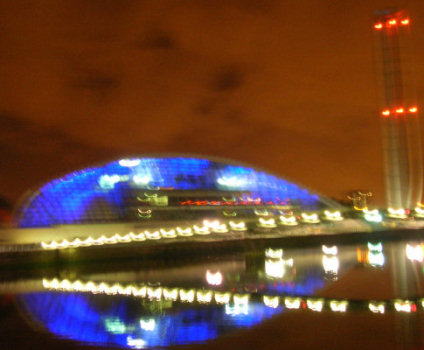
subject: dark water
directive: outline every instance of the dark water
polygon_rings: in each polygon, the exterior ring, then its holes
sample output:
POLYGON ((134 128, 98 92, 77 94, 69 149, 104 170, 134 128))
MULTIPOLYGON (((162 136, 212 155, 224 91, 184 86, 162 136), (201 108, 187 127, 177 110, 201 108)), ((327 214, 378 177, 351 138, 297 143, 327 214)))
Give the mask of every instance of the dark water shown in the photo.
MULTIPOLYGON (((225 255, 213 254, 193 260, 152 261, 142 266, 135 261, 72 266, 41 270, 27 271, 11 274, 1 282, 3 315, 0 319, 0 344, 4 348, 20 348, 13 345, 21 332, 23 338, 38 334, 33 341, 46 344, 42 348, 61 348, 63 340, 70 348, 85 345, 102 347, 109 346, 135 349, 201 343, 244 329, 248 329, 271 319, 270 328, 290 333, 296 320, 313 320, 313 328, 337 318, 335 323, 347 329, 340 331, 348 337, 338 340, 342 344, 354 346, 360 332, 374 324, 379 336, 361 342, 371 347, 381 345, 384 337, 394 340, 387 343, 395 348, 422 347, 421 333, 423 308, 423 246, 418 242, 366 242, 354 246, 333 246, 302 249, 287 249, 276 247, 270 250, 255 250, 225 255), (346 322, 359 318, 363 321, 346 322), (10 322, 20 326, 11 327, 10 322)), ((252 337, 264 336, 263 348, 276 348, 272 338, 267 339, 267 327, 252 337)), ((311 344, 316 347, 326 347, 318 337, 311 344)), ((284 340, 295 344, 296 340, 288 336, 284 340)), ((236 347, 229 337, 228 346, 236 347)))

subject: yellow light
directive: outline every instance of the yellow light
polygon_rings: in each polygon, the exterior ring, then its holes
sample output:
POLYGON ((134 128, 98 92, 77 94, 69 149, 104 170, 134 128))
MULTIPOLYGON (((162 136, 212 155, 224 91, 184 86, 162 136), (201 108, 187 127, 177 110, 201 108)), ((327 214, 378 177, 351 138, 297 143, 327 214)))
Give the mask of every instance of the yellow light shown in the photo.
POLYGON ((202 235, 206 235, 210 234, 210 231, 208 227, 206 226, 201 226, 193 225, 194 232, 197 234, 202 235))
POLYGON ((295 226, 299 224, 294 216, 285 216, 281 215, 279 218, 282 225, 291 226, 295 226))
POLYGON ((401 19, 401 24, 404 25, 408 25, 410 21, 408 20, 410 19, 403 19, 402 21, 401 19))
POLYGON ((264 305, 268 307, 275 308, 277 308, 279 304, 279 297, 277 296, 273 297, 269 296, 264 296, 263 299, 264 305))
POLYGON ((301 300, 302 300, 301 298, 291 297, 285 297, 284 302, 286 308, 291 309, 298 309, 300 308, 301 300))
POLYGON ((385 312, 385 303, 381 302, 382 303, 374 302, 369 302, 369 310, 374 313, 379 313, 384 314, 385 312))
POLYGON ((417 107, 413 106, 415 107, 410 107, 409 110, 409 112, 414 113, 418 112, 417 111, 417 107))
POLYGON ((346 312, 348 304, 348 302, 344 300, 342 301, 333 300, 331 301, 330 302, 330 307, 333 312, 346 312))
POLYGON ((333 246, 329 247, 325 245, 322 245, 322 250, 324 254, 331 255, 337 255, 338 251, 338 250, 337 246, 333 246))
POLYGON ((197 301, 200 303, 210 303, 212 299, 212 295, 213 295, 212 291, 197 291, 196 298, 197 296, 197 301))
POLYGON ((413 310, 412 309, 413 302, 412 302, 408 300, 400 300, 398 299, 394 301, 394 306, 396 311, 401 312, 405 312, 409 313, 413 310))
POLYGON ((169 300, 176 301, 178 297, 178 288, 164 288, 163 291, 163 295, 165 300, 169 300))
POLYGON ((160 232, 163 238, 175 238, 177 237, 175 229, 172 229, 166 230, 162 228, 161 227, 160 232))
POLYGON ((218 304, 228 304, 230 301, 231 294, 227 292, 228 293, 215 292, 215 302, 218 304))
POLYGON ((397 23, 396 19, 391 19, 393 20, 389 20, 388 23, 390 25, 396 25, 397 23))
POLYGON ((277 226, 274 218, 264 219, 266 218, 260 217, 259 220, 258 226, 266 228, 275 228, 277 226))
POLYGON ((247 305, 249 300, 249 295, 247 294, 234 294, 233 298, 234 304, 238 304, 247 305))
POLYGON ((304 222, 307 223, 319 223, 320 221, 318 216, 319 215, 315 213, 309 214, 305 213, 301 213, 301 216, 304 222))
POLYGON ((324 211, 325 217, 326 219, 332 221, 341 221, 343 220, 343 216, 342 216, 340 211, 337 211, 331 212, 327 210, 324 211))
POLYGON ((395 109, 396 113, 403 113, 404 112, 404 108, 400 107, 401 108, 397 108, 396 111, 395 109))
POLYGON ((309 309, 313 311, 320 312, 322 311, 324 305, 324 301, 321 299, 307 299, 307 305, 309 309))
POLYGON ((247 230, 247 228, 245 222, 241 221, 237 223, 230 220, 229 225, 231 229, 231 230, 238 231, 243 231, 247 230))
POLYGON ((376 29, 382 29, 383 25, 382 23, 377 23, 379 24, 375 24, 374 27, 376 29))
POLYGON ((193 236, 193 232, 191 228, 192 227, 180 228, 182 227, 177 227, 176 229, 179 236, 187 237, 192 236, 193 236))
POLYGON ((180 300, 183 302, 193 302, 194 300, 195 294, 195 290, 193 289, 188 290, 180 289, 180 293, 179 291, 180 296, 180 300))
POLYGON ((265 257, 273 259, 281 259, 283 256, 283 249, 275 249, 269 248, 265 250, 265 257))

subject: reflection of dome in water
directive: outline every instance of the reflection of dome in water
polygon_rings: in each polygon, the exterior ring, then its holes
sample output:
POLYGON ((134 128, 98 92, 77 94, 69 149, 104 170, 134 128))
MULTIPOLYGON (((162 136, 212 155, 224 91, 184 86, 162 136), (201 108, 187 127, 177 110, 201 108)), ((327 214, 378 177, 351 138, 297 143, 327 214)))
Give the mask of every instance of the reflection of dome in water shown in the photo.
POLYGON ((237 210, 239 216, 248 215, 254 206, 271 206, 276 210, 291 208, 315 209, 321 207, 333 207, 338 205, 326 198, 311 193, 307 190, 285 180, 259 170, 220 159, 206 159, 182 157, 157 157, 147 158, 122 159, 98 167, 83 169, 54 180, 44 185, 24 201, 16 219, 18 227, 43 227, 64 224, 121 222, 176 219, 194 219, 201 215, 216 215, 219 210, 222 216, 223 209, 237 210))

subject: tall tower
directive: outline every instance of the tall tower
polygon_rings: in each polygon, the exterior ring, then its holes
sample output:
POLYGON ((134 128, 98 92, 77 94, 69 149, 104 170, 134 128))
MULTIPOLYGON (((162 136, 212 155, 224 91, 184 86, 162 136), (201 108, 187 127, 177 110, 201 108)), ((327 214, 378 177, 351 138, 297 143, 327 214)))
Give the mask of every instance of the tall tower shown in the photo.
POLYGON ((380 89, 381 120, 385 186, 387 207, 395 209, 407 208, 414 208, 421 201, 423 168, 418 113, 415 94, 415 85, 413 79, 411 57, 411 46, 409 42, 409 31, 410 19, 405 11, 384 10, 377 13, 374 24, 375 41, 380 89))

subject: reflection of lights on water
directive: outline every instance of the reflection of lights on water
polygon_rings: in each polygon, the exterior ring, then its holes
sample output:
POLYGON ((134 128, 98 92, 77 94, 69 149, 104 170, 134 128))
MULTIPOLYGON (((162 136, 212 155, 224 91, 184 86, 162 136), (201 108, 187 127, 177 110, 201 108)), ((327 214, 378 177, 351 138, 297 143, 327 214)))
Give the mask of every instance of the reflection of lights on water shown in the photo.
POLYGON ((225 307, 225 312, 226 314, 231 316, 244 315, 248 315, 248 304, 238 304, 232 305, 226 304, 225 307))
POLYGON ((279 297, 277 296, 272 297, 270 296, 264 296, 263 299, 264 305, 268 307, 275 308, 277 308, 279 304, 279 297))
POLYGON ((147 185, 151 180, 150 176, 148 175, 134 175, 132 178, 133 182, 138 185, 147 185))
POLYGON ((133 348, 137 349, 141 349, 145 347, 147 342, 142 339, 138 338, 134 338, 130 336, 128 336, 127 339, 127 345, 133 348))
POLYGON ((301 298, 293 297, 285 297, 284 302, 286 308, 291 309, 299 309, 301 304, 302 299, 301 298))
POLYGON ((401 312, 408 312, 406 313, 415 312, 416 310, 416 306, 412 301, 406 300, 395 300, 394 305, 396 311, 401 312))
POLYGON ((383 302, 369 302, 369 310, 374 313, 379 313, 384 314, 385 312, 385 303, 383 302))
POLYGON ((275 249, 269 248, 265 250, 265 256, 266 258, 277 259, 281 259, 283 256, 283 249, 275 249))
POLYGON ((322 250, 324 254, 331 255, 337 255, 338 251, 338 250, 337 246, 333 246, 329 247, 325 245, 322 245, 322 250))
POLYGON ((155 328, 156 324, 154 319, 145 320, 141 319, 140 322, 140 328, 146 331, 153 331, 155 328))
POLYGON ((223 276, 221 272, 219 271, 213 273, 209 270, 207 270, 206 273, 206 280, 209 285, 221 285, 223 280, 223 276))
POLYGON ((412 261, 415 261, 422 262, 424 258, 424 254, 423 249, 421 245, 417 245, 413 246, 414 245, 407 244, 406 247, 406 254, 408 259, 412 261))
POLYGON ((323 308, 324 304, 324 301, 321 299, 307 299, 307 306, 310 310, 318 312, 321 312, 323 308))
POLYGON ((322 262, 325 274, 326 273, 336 274, 338 273, 339 265, 339 260, 337 256, 328 256, 324 255, 322 259, 322 262))
POLYGON ((368 251, 368 261, 371 266, 380 267, 384 265, 385 261, 385 257, 383 253, 381 252, 368 251))
POLYGON ((285 273, 285 265, 283 260, 281 259, 276 260, 270 259, 266 259, 265 262, 265 272, 267 276, 274 278, 283 278, 283 277, 285 273))
POLYGON ((330 307, 332 311, 337 312, 346 312, 348 304, 348 301, 344 300, 341 301, 333 300, 331 301, 330 302, 330 307))
POLYGON ((124 323, 118 318, 106 318, 104 322, 106 330, 111 333, 114 334, 124 334, 126 331, 126 327, 124 323))

